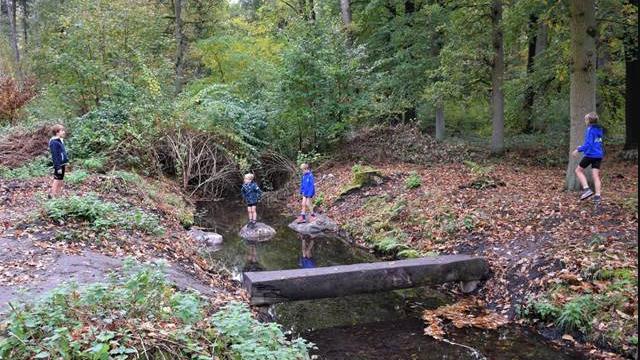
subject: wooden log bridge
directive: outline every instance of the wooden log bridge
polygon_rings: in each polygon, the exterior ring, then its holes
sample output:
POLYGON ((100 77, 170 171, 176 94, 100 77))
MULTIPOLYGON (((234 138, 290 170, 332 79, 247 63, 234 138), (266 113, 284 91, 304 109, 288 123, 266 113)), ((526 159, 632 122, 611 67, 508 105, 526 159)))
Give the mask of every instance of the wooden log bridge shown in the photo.
POLYGON ((479 281, 489 278, 489 266, 484 258, 464 255, 449 255, 405 260, 322 267, 303 269, 251 272, 245 272, 243 282, 250 295, 252 305, 262 305, 295 300, 302 300, 337 297, 365 293, 370 293, 452 282, 460 282, 463 292, 469 292, 475 289, 479 281))

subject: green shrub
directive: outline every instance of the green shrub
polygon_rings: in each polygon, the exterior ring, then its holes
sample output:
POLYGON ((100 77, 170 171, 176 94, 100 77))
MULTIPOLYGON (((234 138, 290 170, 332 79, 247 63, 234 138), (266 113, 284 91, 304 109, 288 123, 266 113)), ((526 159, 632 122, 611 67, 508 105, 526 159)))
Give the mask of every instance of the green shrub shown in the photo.
POLYGON ((320 207, 324 205, 325 201, 324 193, 321 192, 314 198, 313 203, 314 208, 316 207, 320 207))
POLYGON ((222 358, 227 359, 309 359, 308 350, 312 345, 300 338, 289 342, 276 324, 262 324, 253 319, 246 305, 234 303, 228 305, 212 316, 205 316, 211 311, 197 294, 188 292, 176 291, 166 279, 162 264, 140 266, 127 259, 121 272, 114 275, 109 282, 89 285, 81 288, 71 285, 59 287, 36 303, 13 306, 10 314, 0 327, 6 328, 5 334, 0 337, 0 358, 22 360, 38 358, 85 359, 122 359, 141 358, 202 359, 222 358))
POLYGON ((213 323, 218 330, 230 345, 231 350, 238 355, 238 359, 271 359, 294 360, 311 359, 307 351, 314 346, 300 337, 290 341, 286 339, 279 325, 272 323, 260 323, 253 319, 246 305, 236 302, 232 302, 223 307, 220 311, 213 316, 213 323))
POLYGON ((412 172, 409 176, 405 181, 405 187, 408 189, 414 189, 420 187, 422 183, 422 180, 420 176, 417 172, 412 172))
POLYGON ((128 211, 113 203, 103 201, 94 194, 91 193, 84 196, 74 196, 63 198, 59 198, 48 200, 44 205, 45 214, 49 218, 56 221, 87 221, 94 229, 99 231, 117 227, 132 230, 139 230, 149 234, 160 235, 163 231, 158 218, 156 215, 148 214, 138 209, 128 211))
POLYGON ((591 328, 591 320, 595 311, 597 310, 598 306, 591 295, 583 295, 572 300, 564 305, 556 321, 556 325, 566 331, 571 331, 578 330, 584 333, 588 333, 591 328))
POLYGON ((414 249, 405 249, 398 252, 397 255, 400 258, 417 258, 421 257, 421 253, 418 251, 414 249))
POLYGON ((86 171, 82 169, 78 169, 73 171, 72 171, 65 175, 65 180, 72 184, 79 184, 83 182, 89 177, 89 173, 86 171))
POLYGON ((111 174, 111 175, 118 178, 130 183, 135 183, 139 184, 141 183, 141 179, 139 175, 135 173, 130 172, 121 170, 116 170, 109 173, 111 174))
POLYGON ((84 168, 90 171, 94 171, 98 172, 103 171, 106 165, 106 158, 102 157, 91 157, 86 159, 80 160, 80 165, 84 168))
POLYGON ((23 180, 32 178, 37 177, 45 176, 50 173, 51 169, 50 163, 48 157, 44 156, 41 156, 19 167, 12 169, 6 167, 0 166, 0 177, 8 180, 12 179, 16 179, 23 180))

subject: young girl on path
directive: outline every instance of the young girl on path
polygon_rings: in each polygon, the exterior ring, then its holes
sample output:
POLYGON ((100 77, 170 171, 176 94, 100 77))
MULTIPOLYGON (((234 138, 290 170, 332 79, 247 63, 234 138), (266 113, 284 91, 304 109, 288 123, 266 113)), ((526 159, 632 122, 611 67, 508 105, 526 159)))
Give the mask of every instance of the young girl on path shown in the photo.
POLYGON ((584 169, 590 165, 592 168, 592 174, 595 191, 594 201, 599 204, 601 197, 601 187, 600 170, 601 162, 604 156, 603 139, 604 130, 598 123, 598 115, 594 112, 589 112, 584 118, 587 128, 585 131, 584 143, 573 151, 572 155, 577 157, 580 152, 585 154, 575 171, 583 190, 579 200, 585 200, 594 194, 588 185, 587 179, 584 173, 584 169))
POLYGON ((248 225, 250 228, 254 228, 256 223, 257 216, 256 207, 262 195, 262 191, 254 181, 254 175, 250 173, 244 174, 244 183, 241 188, 241 193, 246 204, 247 204, 247 208, 249 220, 248 225))
POLYGON ((314 177, 310 170, 309 165, 305 163, 301 164, 301 169, 303 173, 301 182, 300 193, 302 196, 302 207, 300 216, 296 220, 297 223, 305 223, 307 220, 306 216, 307 210, 311 213, 311 217, 314 218, 316 216, 313 210, 312 198, 314 197, 315 193, 314 177))

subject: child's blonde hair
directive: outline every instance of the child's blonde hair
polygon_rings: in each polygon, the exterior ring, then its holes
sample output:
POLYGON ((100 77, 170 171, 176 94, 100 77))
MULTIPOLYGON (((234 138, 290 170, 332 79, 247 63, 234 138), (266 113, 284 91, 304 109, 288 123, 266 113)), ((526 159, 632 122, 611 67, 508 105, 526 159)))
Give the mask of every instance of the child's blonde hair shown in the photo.
POLYGON ((60 131, 64 129, 64 126, 61 124, 56 124, 52 126, 50 130, 51 130, 52 137, 53 136, 57 136, 60 131))
POLYGON ((306 163, 302 163, 300 166, 303 171, 305 171, 309 169, 309 165, 306 163))
POLYGON ((594 124, 598 123, 599 118, 596 112, 591 112, 585 115, 585 121, 586 119, 589 123, 590 124, 594 124))
POLYGON ((248 173, 244 175, 244 179, 246 180, 253 181, 254 179, 254 174, 250 173, 248 173))

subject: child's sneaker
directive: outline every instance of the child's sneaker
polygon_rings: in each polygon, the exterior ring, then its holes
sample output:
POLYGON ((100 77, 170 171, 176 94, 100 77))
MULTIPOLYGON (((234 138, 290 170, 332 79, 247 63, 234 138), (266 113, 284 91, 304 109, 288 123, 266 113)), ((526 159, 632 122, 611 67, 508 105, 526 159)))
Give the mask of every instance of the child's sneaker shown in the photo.
POLYGON ((600 205, 601 201, 601 196, 599 195, 595 195, 593 199, 594 203, 596 206, 600 205))
POLYGON ((306 218, 303 216, 301 215, 296 219, 296 223, 300 224, 305 223, 306 223, 306 218))
POLYGON ((254 229, 256 225, 256 221, 250 221, 248 227, 252 229, 254 229))
POLYGON ((581 194, 580 199, 580 200, 584 200, 588 198, 593 195, 594 195, 593 191, 590 189, 585 189, 583 193, 581 194))

